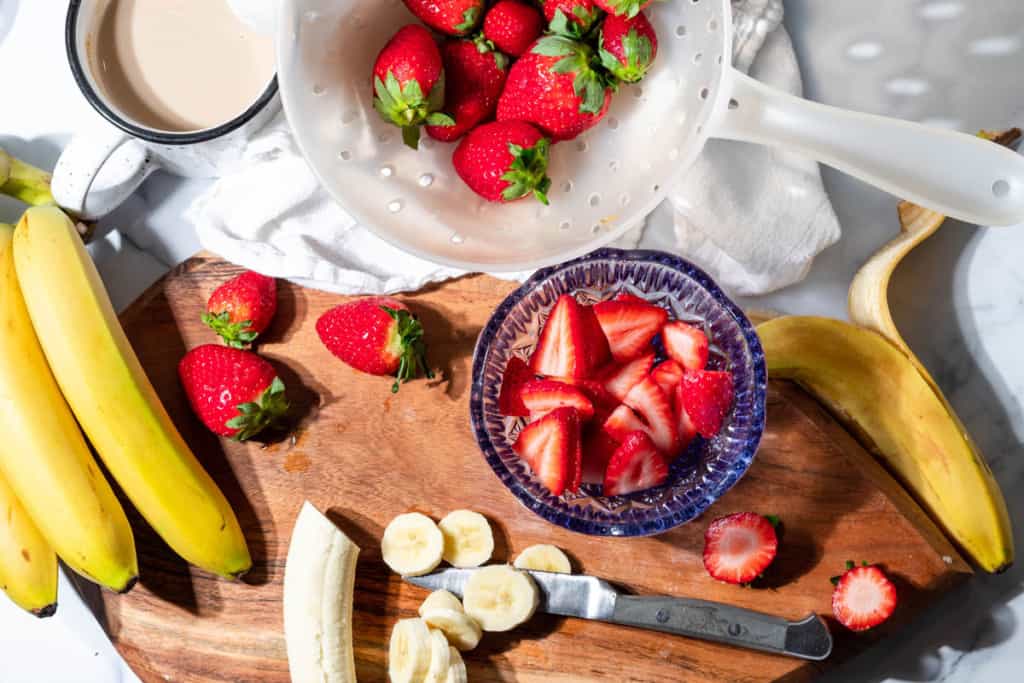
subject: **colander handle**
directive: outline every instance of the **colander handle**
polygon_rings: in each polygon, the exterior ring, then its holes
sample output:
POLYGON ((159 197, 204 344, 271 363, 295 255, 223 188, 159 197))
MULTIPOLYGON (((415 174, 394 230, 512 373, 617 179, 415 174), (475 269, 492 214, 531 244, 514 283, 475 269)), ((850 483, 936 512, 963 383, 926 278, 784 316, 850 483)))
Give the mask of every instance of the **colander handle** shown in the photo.
POLYGON ((833 167, 892 194, 955 218, 981 225, 1001 226, 1024 222, 1024 156, 974 136, 900 120, 844 110, 801 99, 772 88, 733 69, 724 84, 731 82, 731 100, 711 136, 787 148, 833 167))

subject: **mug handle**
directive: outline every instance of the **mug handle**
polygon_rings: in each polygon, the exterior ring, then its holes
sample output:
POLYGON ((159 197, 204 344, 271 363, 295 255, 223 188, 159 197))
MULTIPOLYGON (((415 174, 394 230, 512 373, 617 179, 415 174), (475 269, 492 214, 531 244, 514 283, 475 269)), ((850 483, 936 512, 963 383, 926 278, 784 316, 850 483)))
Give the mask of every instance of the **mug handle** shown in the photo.
POLYGON ((59 157, 54 170, 51 190, 58 205, 84 220, 95 220, 110 213, 124 202, 158 166, 143 143, 120 130, 113 130, 75 135, 59 157), (99 187, 96 183, 102 171, 105 182, 99 187))

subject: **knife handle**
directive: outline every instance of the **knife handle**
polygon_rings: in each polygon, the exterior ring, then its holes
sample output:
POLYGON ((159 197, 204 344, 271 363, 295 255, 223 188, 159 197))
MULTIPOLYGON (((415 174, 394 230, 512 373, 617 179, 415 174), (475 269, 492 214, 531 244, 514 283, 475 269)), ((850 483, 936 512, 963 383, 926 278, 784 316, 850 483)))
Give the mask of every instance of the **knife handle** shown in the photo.
POLYGON ((694 599, 663 597, 644 597, 621 595, 616 600, 613 616, 609 621, 621 624, 815 661, 824 660, 831 653, 832 639, 827 626, 821 618, 813 614, 798 622, 790 622, 782 618, 723 604, 694 599))

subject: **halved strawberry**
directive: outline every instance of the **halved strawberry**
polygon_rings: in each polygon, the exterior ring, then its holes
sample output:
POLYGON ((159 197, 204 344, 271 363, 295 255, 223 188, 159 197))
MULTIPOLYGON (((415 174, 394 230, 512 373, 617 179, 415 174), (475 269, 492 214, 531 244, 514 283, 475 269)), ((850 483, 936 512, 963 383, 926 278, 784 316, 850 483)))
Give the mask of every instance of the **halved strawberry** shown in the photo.
POLYGON ((703 560, 706 569, 713 578, 730 584, 746 584, 758 578, 776 557, 778 541, 774 526, 768 519, 756 513, 738 513, 714 520, 706 530, 703 560))
POLYGON ((643 417, 648 427, 651 438, 660 450, 668 456, 675 456, 678 449, 678 438, 676 426, 676 419, 669 399, 654 380, 648 376, 631 389, 624 402, 643 417))
POLYGON ((673 406, 680 452, 686 449, 689 445, 697 436, 697 431, 683 405, 682 392, 682 385, 681 383, 674 388, 673 406))
POLYGON ((558 408, 567 407, 573 408, 578 412, 581 419, 587 420, 594 415, 594 405, 581 389, 561 382, 545 379, 538 380, 534 379, 523 384, 519 393, 519 398, 528 411, 531 418, 538 418, 558 408))
POLYGON ((611 300, 621 302, 643 304, 647 304, 648 302, 640 297, 639 297, 628 292, 620 292, 611 300))
POLYGON ((573 296, 563 295, 558 299, 547 320, 531 360, 531 367, 539 374, 558 377, 581 378, 589 376, 593 370, 606 361, 609 355, 607 341, 601 333, 592 308, 580 305, 573 296))
POLYGON ((681 407, 688 415, 698 433, 705 438, 712 438, 720 431, 733 403, 733 379, 731 373, 712 371, 687 372, 681 385, 681 407))
POLYGON ((598 380, 602 382, 605 389, 619 401, 622 401, 633 387, 649 374, 654 363, 655 358, 653 352, 621 365, 612 365, 599 372, 598 380))
POLYGON ((579 420, 575 410, 571 408, 559 408, 523 428, 513 446, 513 450, 528 464, 543 486, 556 496, 561 495, 578 477, 575 471, 580 465, 580 435, 579 420))
POLYGON ((676 387, 680 384, 685 373, 685 369, 674 360, 666 360, 656 366, 650 374, 651 378, 655 381, 667 396, 674 396, 676 387))
POLYGON ((519 358, 513 356, 508 361, 502 377, 502 383, 498 400, 499 411, 505 416, 528 416, 531 412, 522 402, 520 395, 520 390, 525 383, 535 379, 535 374, 528 364, 519 358))
POLYGON ((625 405, 621 405, 610 414, 603 424, 602 429, 609 437, 621 443, 631 433, 635 431, 643 431, 647 432, 648 428, 629 406, 625 405))
POLYGON ((893 613, 898 603, 898 599, 895 586, 878 566, 868 566, 856 566, 848 570, 839 578, 832 597, 833 612, 837 620, 852 631, 868 630, 886 621, 893 613))
POLYGON ((648 435, 642 431, 636 431, 629 434, 612 456, 608 464, 603 483, 603 494, 607 496, 624 495, 648 489, 663 484, 667 479, 669 472, 668 463, 648 435))
POLYGON ((620 447, 620 442, 614 439, 598 424, 592 423, 584 432, 582 447, 582 483, 593 484, 602 484, 608 464, 615 452, 620 447))
POLYGON ((664 326, 662 330, 662 338, 666 352, 670 358, 676 361, 686 370, 690 371, 703 370, 707 364, 709 353, 709 340, 703 331, 691 325, 681 321, 674 321, 664 326))
POLYGON ((652 304, 618 300, 613 300, 595 304, 594 309, 598 322, 608 341, 612 356, 618 362, 625 362, 641 355, 648 351, 651 342, 668 320, 668 314, 666 310, 652 304))

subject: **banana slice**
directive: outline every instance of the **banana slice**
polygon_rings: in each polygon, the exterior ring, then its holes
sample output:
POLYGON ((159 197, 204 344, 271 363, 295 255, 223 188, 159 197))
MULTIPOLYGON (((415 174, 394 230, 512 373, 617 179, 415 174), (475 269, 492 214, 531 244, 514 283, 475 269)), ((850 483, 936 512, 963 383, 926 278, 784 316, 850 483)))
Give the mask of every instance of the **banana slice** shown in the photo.
POLYGON ((468 683, 468 675, 465 664, 460 654, 456 648, 450 646, 449 650, 450 656, 450 663, 445 683, 468 683))
POLYGON ((478 622, 484 631, 497 632, 508 631, 529 619, 535 611, 539 601, 538 590, 532 578, 526 573, 505 565, 491 565, 475 571, 466 584, 464 592, 463 602, 466 613, 478 622))
POLYGON ((450 643, 456 646, 459 650, 466 651, 474 649, 478 644, 482 636, 481 626, 474 619, 463 612, 444 608, 434 608, 424 611, 423 620, 432 628, 438 629, 444 633, 450 643))
POLYGON ((443 535, 435 523, 428 517, 420 513, 406 513, 396 517, 388 524, 383 535, 381 546, 384 561, 394 571, 404 576, 417 576, 429 573, 439 565, 442 559, 444 544, 443 535))
POLYGON ((429 629, 430 636, 431 656, 429 668, 422 683, 444 683, 447 677, 450 666, 450 646, 445 634, 439 630, 429 629))
POLYGON ((423 619, 411 618, 398 621, 392 630, 389 647, 388 664, 388 672, 391 683, 422 683, 430 669, 433 647, 433 640, 429 629, 423 619))
POLYGON ((545 544, 538 544, 526 548, 516 557, 514 564, 515 568, 549 572, 571 574, 572 572, 570 561, 563 551, 553 545, 545 544))
POLYGON ((436 609, 447 609, 461 613, 465 611, 461 602, 455 595, 448 591, 441 589, 432 592, 423 602, 419 608, 418 612, 422 618, 427 612, 436 609))
POLYGON ((445 516, 439 524, 444 540, 443 559, 453 566, 461 568, 477 567, 482 565, 490 559, 494 549, 494 541, 491 528, 486 518, 479 513, 468 510, 456 510, 445 516))

